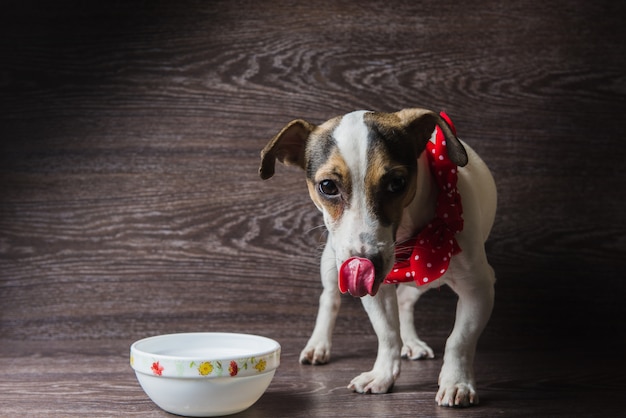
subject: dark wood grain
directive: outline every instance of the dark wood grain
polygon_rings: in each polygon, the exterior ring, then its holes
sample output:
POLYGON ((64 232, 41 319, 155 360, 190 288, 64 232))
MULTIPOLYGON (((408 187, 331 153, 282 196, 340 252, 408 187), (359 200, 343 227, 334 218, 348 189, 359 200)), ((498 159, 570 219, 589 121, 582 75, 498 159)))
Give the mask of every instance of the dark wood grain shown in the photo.
POLYGON ((312 328, 319 294, 318 261, 324 238, 321 217, 309 201, 301 172, 279 166, 276 177, 263 183, 257 176, 260 148, 290 119, 304 117, 315 123, 355 109, 395 110, 413 105, 448 111, 463 138, 479 152, 493 170, 499 190, 498 216, 487 250, 498 276, 496 308, 480 343, 476 367, 482 406, 461 413, 465 416, 617 416, 624 390, 626 227, 626 154, 625 137, 626 91, 625 4, 609 1, 504 2, 384 1, 263 2, 238 0, 166 2, 4 2, 0 22, 0 416, 166 416, 142 392, 128 364, 128 349, 133 340, 158 333, 192 331, 257 332, 277 339, 283 346, 283 363, 266 395, 241 417, 348 416, 456 416, 460 412, 436 407, 433 401, 444 342, 454 321, 455 296, 446 288, 422 298, 415 319, 422 336, 436 349, 436 360, 408 363, 392 394, 360 397, 344 388, 351 378, 374 362, 376 341, 359 301, 344 297, 332 364, 319 368, 300 366, 296 359, 312 328))

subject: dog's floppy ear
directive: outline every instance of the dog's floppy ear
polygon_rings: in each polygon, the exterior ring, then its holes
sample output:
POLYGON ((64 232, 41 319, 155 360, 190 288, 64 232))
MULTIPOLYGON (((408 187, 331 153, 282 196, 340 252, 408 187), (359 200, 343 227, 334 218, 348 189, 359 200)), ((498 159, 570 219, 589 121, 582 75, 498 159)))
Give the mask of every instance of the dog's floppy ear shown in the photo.
POLYGON ((303 120, 299 119, 290 122, 269 142, 261 152, 261 164, 259 170, 260 177, 265 180, 273 176, 275 169, 275 163, 276 159, 286 165, 295 165, 305 169, 305 151, 307 140, 311 132, 315 129, 315 125, 303 120))
POLYGON ((400 110, 397 114, 405 125, 407 130, 415 135, 419 141, 418 145, 423 150, 433 131, 436 124, 440 128, 446 139, 447 150, 450 160, 459 167, 465 166, 468 162, 468 157, 465 149, 448 124, 440 115, 430 110, 417 108, 400 110))

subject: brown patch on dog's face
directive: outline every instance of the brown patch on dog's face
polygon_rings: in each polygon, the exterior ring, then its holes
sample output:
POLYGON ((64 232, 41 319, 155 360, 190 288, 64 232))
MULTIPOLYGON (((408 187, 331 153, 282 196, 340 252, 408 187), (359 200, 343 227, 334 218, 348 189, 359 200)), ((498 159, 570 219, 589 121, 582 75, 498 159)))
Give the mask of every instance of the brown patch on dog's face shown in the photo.
POLYGON ((331 153, 326 162, 319 166, 311 178, 307 179, 307 184, 311 198, 317 207, 324 212, 325 221, 331 225, 337 222, 341 217, 345 208, 349 203, 351 193, 352 185, 350 173, 344 159, 340 155, 336 147, 331 149, 331 153))
POLYGON ((400 119, 393 114, 367 113, 365 119, 370 131, 370 148, 367 174, 365 178, 368 192, 368 203, 379 220, 383 225, 392 226, 395 231, 400 222, 404 208, 410 203, 414 196, 416 191, 417 159, 418 153, 416 149, 414 139, 410 137, 400 124, 400 119))
POLYGON ((305 169, 307 180, 314 181, 315 175, 322 165, 326 164, 332 153, 336 151, 336 143, 333 137, 333 131, 341 119, 341 117, 337 117, 326 122, 316 128, 311 134, 305 152, 305 169))
POLYGON ((416 164, 406 164, 393 159, 383 147, 378 147, 383 148, 372 153, 369 162, 369 168, 365 179, 368 199, 368 203, 376 217, 383 226, 393 226, 394 233, 401 221, 403 210, 413 199, 416 189, 416 164))

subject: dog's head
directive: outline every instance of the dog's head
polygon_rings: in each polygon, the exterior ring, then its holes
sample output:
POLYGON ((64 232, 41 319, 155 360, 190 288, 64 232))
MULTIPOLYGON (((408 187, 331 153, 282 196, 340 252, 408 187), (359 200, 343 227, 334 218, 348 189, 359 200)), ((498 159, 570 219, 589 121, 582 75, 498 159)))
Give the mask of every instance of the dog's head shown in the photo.
POLYGON ((264 180, 273 176, 276 160, 288 165, 297 165, 305 171, 310 196, 323 216, 337 260, 341 291, 348 290, 354 296, 375 295, 380 285, 393 266, 396 234, 404 209, 412 200, 416 191, 417 161, 437 124, 446 138, 449 156, 456 165, 463 166, 467 163, 467 153, 445 121, 436 113, 423 109, 406 109, 395 113, 382 113, 359 111, 334 118, 318 126, 302 120, 295 120, 286 125, 266 146, 261 153, 260 175, 264 180))

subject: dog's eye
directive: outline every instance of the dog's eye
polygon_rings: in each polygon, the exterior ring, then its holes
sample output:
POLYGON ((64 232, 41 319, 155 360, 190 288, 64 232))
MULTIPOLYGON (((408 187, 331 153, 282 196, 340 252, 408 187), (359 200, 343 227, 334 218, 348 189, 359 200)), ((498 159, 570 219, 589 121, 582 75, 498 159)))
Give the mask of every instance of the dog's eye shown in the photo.
POLYGON ((405 189, 406 185, 406 179, 403 177, 395 177, 390 180, 387 186, 387 191, 391 193, 399 193, 403 191, 405 189))
POLYGON ((336 185, 334 181, 330 180, 326 179, 328 180, 323 180, 319 183, 318 188, 320 192, 324 195, 331 197, 337 196, 339 193, 338 187, 336 185))

